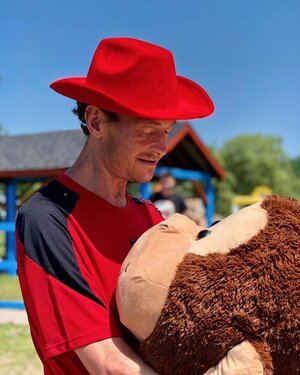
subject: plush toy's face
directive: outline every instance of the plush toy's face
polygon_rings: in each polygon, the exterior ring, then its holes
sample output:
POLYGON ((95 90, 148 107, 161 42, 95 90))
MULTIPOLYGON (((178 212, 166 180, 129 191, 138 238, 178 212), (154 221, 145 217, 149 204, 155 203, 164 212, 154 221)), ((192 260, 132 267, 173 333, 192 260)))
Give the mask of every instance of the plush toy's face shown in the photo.
POLYGON ((211 253, 227 253, 232 249, 244 244, 265 227, 267 220, 267 212, 257 203, 241 210, 209 228, 200 228, 193 221, 182 215, 176 214, 147 231, 136 243, 124 261, 119 279, 117 290, 117 299, 121 322, 141 341, 147 338, 153 330, 165 303, 170 285, 175 275, 177 267, 187 253, 193 253, 205 256, 211 253), (208 229, 207 232, 200 232, 204 229, 208 229))

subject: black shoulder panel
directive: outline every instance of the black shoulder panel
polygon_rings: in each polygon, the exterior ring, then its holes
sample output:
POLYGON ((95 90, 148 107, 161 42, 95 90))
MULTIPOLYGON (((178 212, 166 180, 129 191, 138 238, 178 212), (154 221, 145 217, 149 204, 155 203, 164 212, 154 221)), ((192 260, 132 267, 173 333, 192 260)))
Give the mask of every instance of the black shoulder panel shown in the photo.
POLYGON ((33 196, 29 201, 20 208, 17 219, 16 226, 20 240, 25 248, 26 255, 45 270, 49 274, 64 284, 81 294, 105 307, 104 303, 96 297, 83 277, 80 271, 74 252, 71 238, 68 232, 68 225, 67 221, 79 198, 79 195, 66 187, 59 182, 55 180, 33 196))
POLYGON ((55 204, 62 209, 69 215, 73 210, 76 205, 79 198, 79 195, 56 180, 54 180, 46 186, 39 192, 42 196, 50 201, 55 204))

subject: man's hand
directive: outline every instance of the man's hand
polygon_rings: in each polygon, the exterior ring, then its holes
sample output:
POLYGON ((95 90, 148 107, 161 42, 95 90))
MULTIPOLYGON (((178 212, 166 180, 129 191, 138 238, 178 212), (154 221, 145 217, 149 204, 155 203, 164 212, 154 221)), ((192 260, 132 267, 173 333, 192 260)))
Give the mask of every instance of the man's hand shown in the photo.
POLYGON ((126 343, 122 338, 116 337, 93 343, 75 350, 76 353, 89 373, 91 375, 157 375, 152 369, 145 365, 141 359, 126 343))
POLYGON ((215 366, 206 371, 204 375, 264 375, 263 367, 259 356, 257 352, 251 344, 247 341, 243 341, 242 343, 238 345, 231 349, 225 357, 215 366))

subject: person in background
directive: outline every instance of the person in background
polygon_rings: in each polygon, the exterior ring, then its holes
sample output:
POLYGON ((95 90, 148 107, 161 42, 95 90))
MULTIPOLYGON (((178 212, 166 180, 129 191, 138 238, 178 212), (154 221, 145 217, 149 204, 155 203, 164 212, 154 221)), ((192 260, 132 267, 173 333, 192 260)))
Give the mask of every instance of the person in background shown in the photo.
POLYGON ((161 213, 164 218, 166 219, 175 213, 179 213, 185 215, 198 224, 203 224, 203 217, 201 222, 201 217, 196 215, 191 208, 186 205, 185 201, 180 194, 181 193, 176 192, 176 179, 168 172, 162 172, 159 177, 159 182, 158 186, 159 190, 152 193, 150 199, 156 206, 161 213))
POLYGON ((167 138, 176 120, 205 117, 213 113, 213 104, 205 90, 189 79, 177 75, 171 52, 161 47, 133 38, 107 38, 102 40, 96 50, 86 77, 75 77, 59 79, 51 84, 51 88, 61 94, 78 101, 74 112, 80 119, 86 142, 77 159, 67 171, 36 193, 19 210, 16 223, 18 274, 29 321, 33 341, 46 375, 74 375, 93 374, 133 375, 137 374, 154 375, 154 371, 143 363, 134 350, 134 343, 120 324, 115 298, 115 290, 121 265, 132 245, 146 230, 163 219, 153 204, 133 197, 126 193, 127 181, 142 183, 151 180, 158 162, 166 153, 167 138))
POLYGON ((156 206, 160 211, 165 218, 167 218, 175 213, 185 214, 187 210, 187 207, 184 200, 179 193, 175 191, 176 181, 174 177, 168 172, 164 172, 159 175, 159 191, 153 192, 150 197, 150 199, 156 206))

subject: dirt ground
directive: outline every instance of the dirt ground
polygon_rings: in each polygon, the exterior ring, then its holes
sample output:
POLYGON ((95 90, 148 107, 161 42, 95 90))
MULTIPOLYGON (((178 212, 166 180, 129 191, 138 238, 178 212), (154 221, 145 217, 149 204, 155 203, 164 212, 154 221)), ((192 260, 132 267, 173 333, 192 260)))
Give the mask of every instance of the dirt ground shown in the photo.
POLYGON ((0 324, 8 323, 19 324, 28 324, 28 321, 27 316, 25 310, 9 309, 0 309, 0 324))

